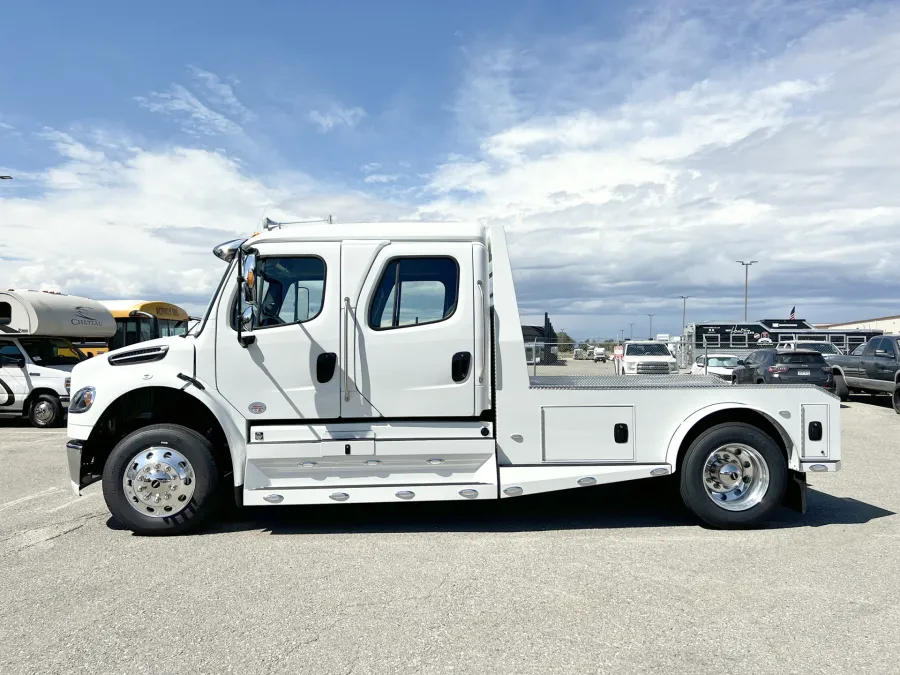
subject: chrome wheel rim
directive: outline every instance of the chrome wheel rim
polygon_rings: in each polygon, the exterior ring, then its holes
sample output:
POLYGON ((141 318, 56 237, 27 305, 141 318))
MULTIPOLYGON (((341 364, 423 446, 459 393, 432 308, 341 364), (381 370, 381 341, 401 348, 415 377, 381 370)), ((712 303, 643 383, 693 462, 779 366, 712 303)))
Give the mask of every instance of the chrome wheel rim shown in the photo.
POLYGON ((130 461, 123 476, 123 490, 132 508, 146 516, 156 518, 170 517, 182 511, 190 503, 195 487, 195 475, 190 462, 178 451, 166 446, 154 446, 145 449, 135 455, 130 461))
POLYGON ((762 454, 755 449, 745 444, 726 444, 709 453, 704 465, 702 479, 707 496, 720 508, 730 511, 745 511, 757 505, 763 498, 767 492, 770 480, 770 474, 768 465, 762 454))
POLYGON ((40 401, 34 406, 33 413, 34 418, 39 422, 45 424, 50 422, 54 416, 54 410, 52 405, 46 401, 40 401))

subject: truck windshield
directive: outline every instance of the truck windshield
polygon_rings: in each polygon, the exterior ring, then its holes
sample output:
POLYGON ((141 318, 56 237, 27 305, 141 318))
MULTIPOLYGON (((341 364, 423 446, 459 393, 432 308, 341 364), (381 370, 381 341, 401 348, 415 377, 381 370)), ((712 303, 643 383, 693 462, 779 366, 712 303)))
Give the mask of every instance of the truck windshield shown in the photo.
POLYGON ((665 344, 631 344, 626 346, 626 356, 672 356, 665 344))
POLYGON ((713 367, 734 368, 738 366, 738 357, 709 357, 708 364, 709 367, 713 367))
POLYGON ((60 338, 20 338, 20 343, 30 358, 36 365, 47 366, 74 365, 85 359, 85 355, 68 340, 60 338))
POLYGON ((777 355, 776 363, 784 364, 817 365, 825 365, 825 361, 822 355, 818 353, 785 353, 777 355))

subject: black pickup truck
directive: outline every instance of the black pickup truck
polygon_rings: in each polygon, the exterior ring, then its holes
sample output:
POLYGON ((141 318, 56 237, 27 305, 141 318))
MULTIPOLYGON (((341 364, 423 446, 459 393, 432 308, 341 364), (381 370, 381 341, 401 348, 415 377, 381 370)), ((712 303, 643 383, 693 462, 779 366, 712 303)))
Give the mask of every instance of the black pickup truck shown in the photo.
POLYGON ((892 395, 894 410, 900 414, 900 342, 899 336, 878 336, 869 340, 865 345, 858 348, 851 354, 829 357, 829 363, 833 368, 836 394, 845 402, 851 392, 865 392, 873 395, 887 393, 892 395))

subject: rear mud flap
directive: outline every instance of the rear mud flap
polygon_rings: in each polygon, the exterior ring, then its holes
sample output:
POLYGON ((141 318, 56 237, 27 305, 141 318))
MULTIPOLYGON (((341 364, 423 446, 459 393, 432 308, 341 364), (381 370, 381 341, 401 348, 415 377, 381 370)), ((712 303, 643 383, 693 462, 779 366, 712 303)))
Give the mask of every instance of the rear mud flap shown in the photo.
POLYGON ((789 473, 788 483, 785 492, 783 502, 784 505, 804 515, 807 509, 807 488, 806 473, 792 470, 789 473))

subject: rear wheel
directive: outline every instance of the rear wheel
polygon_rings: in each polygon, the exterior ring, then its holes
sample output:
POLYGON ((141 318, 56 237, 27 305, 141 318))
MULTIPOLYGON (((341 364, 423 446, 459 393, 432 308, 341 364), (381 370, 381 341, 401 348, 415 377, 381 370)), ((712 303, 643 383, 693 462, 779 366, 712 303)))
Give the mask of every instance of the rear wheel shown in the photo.
POLYGON ((849 401, 849 389, 842 375, 835 374, 833 375, 834 383, 834 391, 841 401, 849 401))
POLYGON ((751 527, 763 521, 780 505, 787 483, 788 474, 787 463, 781 450, 769 436, 751 425, 730 423, 716 426, 702 433, 691 445, 681 462, 681 495, 686 506, 698 517, 713 527, 731 529, 751 527))
POLYGON ((120 441, 106 462, 103 473, 103 494, 109 510, 118 521, 137 534, 157 535, 182 533, 201 525, 214 510, 217 494, 218 476, 210 442, 196 431, 178 425, 160 424, 137 430, 120 441))
POLYGON ((33 426, 40 428, 50 428, 58 425, 62 418, 62 406, 58 398, 50 394, 40 394, 31 403, 28 414, 29 420, 33 426))

